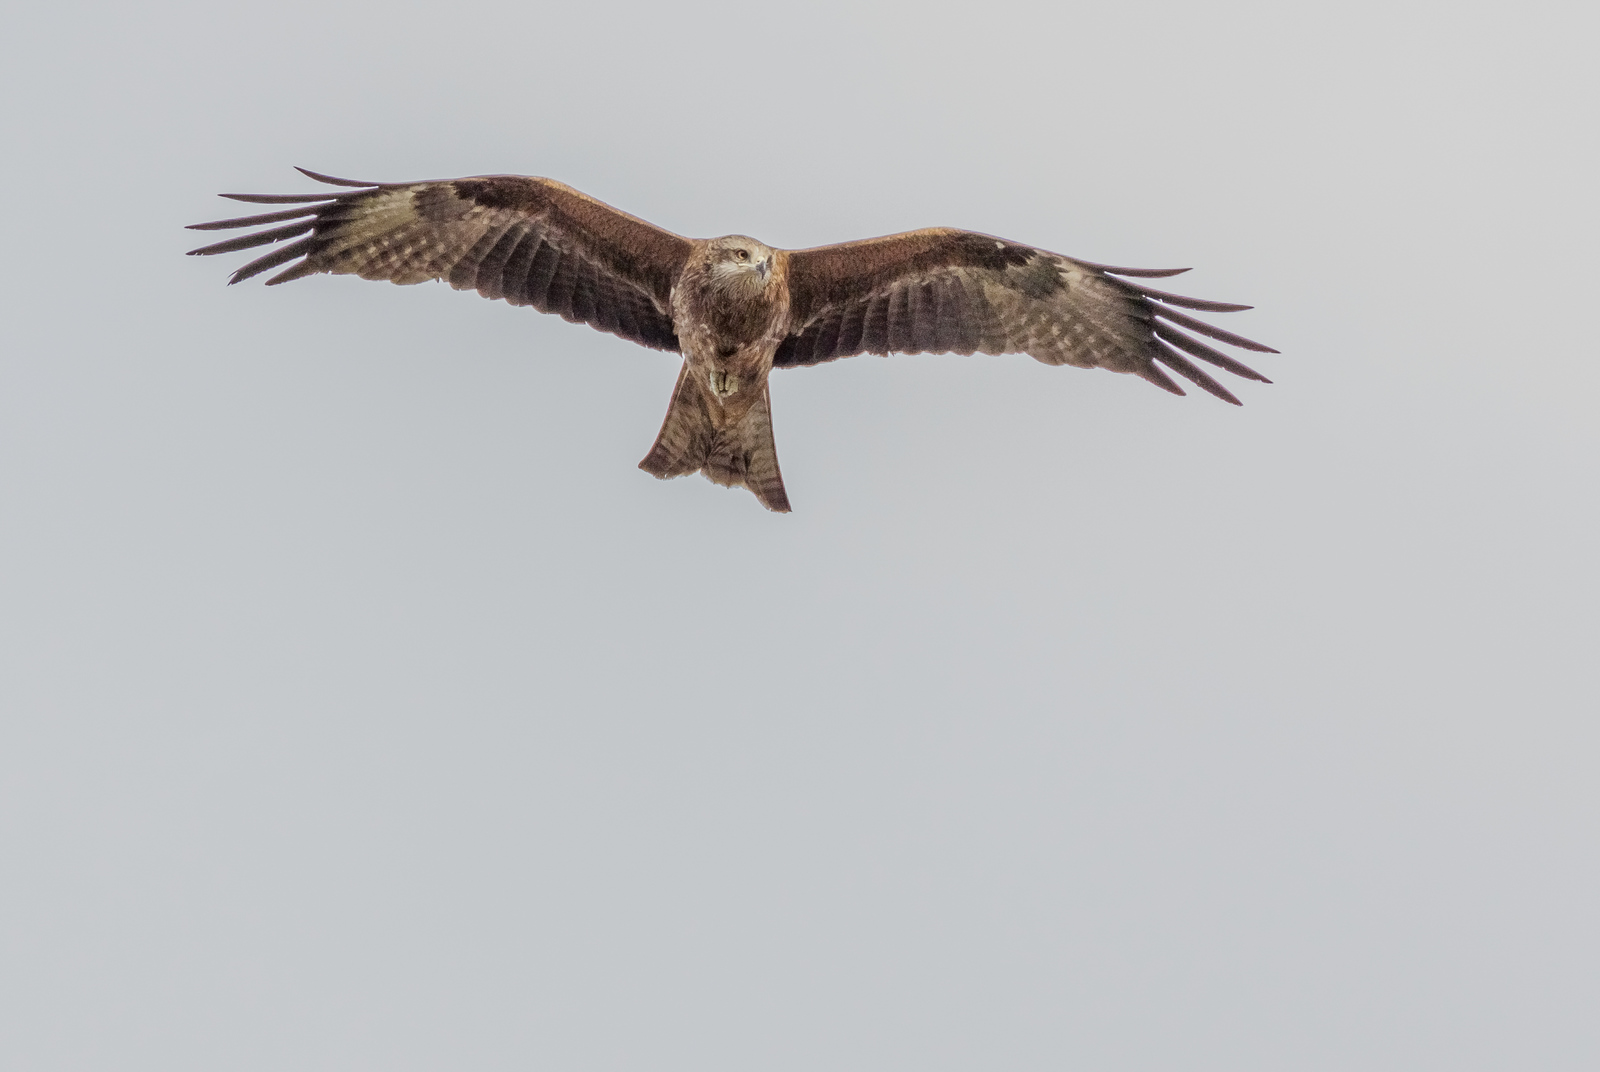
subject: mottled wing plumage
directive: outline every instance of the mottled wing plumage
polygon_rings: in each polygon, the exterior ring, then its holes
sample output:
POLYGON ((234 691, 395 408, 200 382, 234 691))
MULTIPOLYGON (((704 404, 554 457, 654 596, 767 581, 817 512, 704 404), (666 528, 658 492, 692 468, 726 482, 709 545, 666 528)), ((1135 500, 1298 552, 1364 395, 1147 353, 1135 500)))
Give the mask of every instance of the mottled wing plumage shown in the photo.
POLYGON ((194 226, 204 230, 283 224, 192 251, 202 256, 288 242, 234 272, 233 283, 303 258, 267 281, 270 285, 325 271, 408 284, 437 279, 518 305, 528 305, 660 350, 679 349, 670 312, 671 286, 691 250, 690 241, 614 209, 550 179, 498 176, 402 184, 361 183, 304 172, 320 182, 355 188, 354 192, 311 195, 223 195, 247 202, 301 207, 194 226))
POLYGON ((1084 262, 982 234, 948 229, 930 229, 862 241, 791 252, 788 260, 792 331, 775 356, 774 367, 809 365, 863 353, 1025 353, 1046 364, 1104 368, 1137 375, 1175 393, 1185 393, 1157 364, 1166 367, 1220 398, 1239 404, 1230 392, 1188 358, 1193 357, 1247 378, 1266 381, 1260 374, 1173 326, 1177 325, 1243 349, 1277 352, 1177 312, 1172 306, 1215 312, 1235 311, 1249 307, 1186 298, 1153 290, 1114 276, 1163 277, 1184 271, 1116 268, 1084 262))

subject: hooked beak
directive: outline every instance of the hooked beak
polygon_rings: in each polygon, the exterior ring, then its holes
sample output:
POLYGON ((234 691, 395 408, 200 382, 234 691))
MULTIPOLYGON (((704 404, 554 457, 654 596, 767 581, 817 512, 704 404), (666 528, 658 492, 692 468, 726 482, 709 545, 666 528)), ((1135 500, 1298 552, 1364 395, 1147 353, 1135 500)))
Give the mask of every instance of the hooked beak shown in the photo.
POLYGON ((772 266, 770 257, 761 261, 757 266, 758 273, 764 283, 770 275, 772 266))

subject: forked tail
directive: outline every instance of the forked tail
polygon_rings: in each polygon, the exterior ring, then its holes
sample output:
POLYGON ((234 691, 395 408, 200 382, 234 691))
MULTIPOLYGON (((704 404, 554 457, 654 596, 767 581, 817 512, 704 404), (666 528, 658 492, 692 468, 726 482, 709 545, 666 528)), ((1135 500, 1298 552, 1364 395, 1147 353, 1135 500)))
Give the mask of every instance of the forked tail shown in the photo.
POLYGON ((669 409, 656 442, 639 467, 663 480, 699 471, 716 484, 747 487, 765 507, 776 512, 790 512, 777 458, 771 422, 769 395, 764 384, 761 396, 738 422, 718 429, 706 391, 686 364, 680 372, 669 409))

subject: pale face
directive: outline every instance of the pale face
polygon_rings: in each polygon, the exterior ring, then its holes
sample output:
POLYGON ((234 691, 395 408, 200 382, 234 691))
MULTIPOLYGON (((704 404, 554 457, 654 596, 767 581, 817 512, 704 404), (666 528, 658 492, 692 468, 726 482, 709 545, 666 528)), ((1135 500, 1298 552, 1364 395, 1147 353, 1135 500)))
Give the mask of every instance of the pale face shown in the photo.
POLYGON ((710 275, 717 284, 745 289, 763 289, 771 272, 774 250, 747 236, 731 235, 714 240, 710 247, 710 275))

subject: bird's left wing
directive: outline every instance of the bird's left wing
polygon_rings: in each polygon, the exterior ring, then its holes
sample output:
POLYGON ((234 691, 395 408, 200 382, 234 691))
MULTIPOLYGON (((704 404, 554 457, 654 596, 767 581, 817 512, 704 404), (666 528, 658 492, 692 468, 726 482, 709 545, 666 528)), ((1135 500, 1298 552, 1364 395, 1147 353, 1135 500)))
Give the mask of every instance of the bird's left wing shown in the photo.
POLYGON ((267 281, 270 285, 325 271, 408 284, 443 278, 455 287, 558 315, 657 349, 678 350, 670 312, 670 290, 692 247, 688 240, 615 209, 551 179, 517 176, 491 176, 399 184, 377 184, 338 179, 298 169, 315 180, 354 191, 305 195, 222 194, 237 201, 297 206, 259 215, 193 225, 194 229, 210 230, 281 224, 191 251, 201 256, 287 242, 235 272, 229 282, 237 282, 302 258, 267 281))
POLYGON ((930 229, 787 253, 792 332, 775 354, 774 367, 810 365, 862 353, 1025 353, 1047 364, 1105 368, 1138 376, 1178 395, 1185 392, 1158 365, 1170 369, 1219 398, 1239 405, 1234 395, 1188 358, 1193 357, 1243 377, 1267 382, 1265 377, 1176 327, 1248 350, 1278 352, 1178 312, 1177 308, 1226 313, 1250 307, 1181 297, 1115 277, 1170 277, 1185 269, 1127 269, 1089 263, 979 233, 949 229, 930 229))

